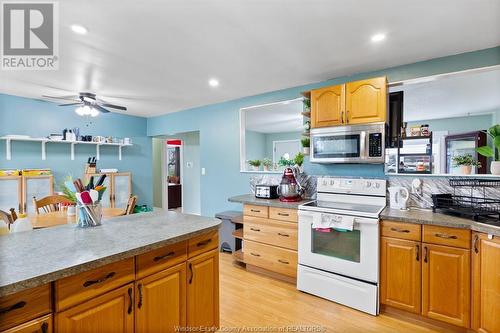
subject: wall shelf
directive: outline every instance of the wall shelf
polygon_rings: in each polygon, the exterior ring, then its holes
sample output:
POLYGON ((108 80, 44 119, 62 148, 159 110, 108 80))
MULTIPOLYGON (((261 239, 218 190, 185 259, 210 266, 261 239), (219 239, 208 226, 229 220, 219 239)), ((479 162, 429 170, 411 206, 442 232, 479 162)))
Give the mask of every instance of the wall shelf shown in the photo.
POLYGON ((86 142, 82 141, 72 141, 54 140, 50 140, 46 138, 30 138, 18 137, 2 136, 0 140, 5 140, 6 144, 6 160, 12 160, 11 143, 13 141, 19 141, 41 143, 41 159, 46 160, 46 143, 62 144, 66 144, 71 145, 71 151, 70 156, 71 160, 75 160, 75 145, 94 145, 96 148, 96 159, 99 160, 100 158, 100 146, 113 146, 118 147, 118 156, 119 160, 122 160, 122 147, 134 146, 131 144, 109 143, 86 142))

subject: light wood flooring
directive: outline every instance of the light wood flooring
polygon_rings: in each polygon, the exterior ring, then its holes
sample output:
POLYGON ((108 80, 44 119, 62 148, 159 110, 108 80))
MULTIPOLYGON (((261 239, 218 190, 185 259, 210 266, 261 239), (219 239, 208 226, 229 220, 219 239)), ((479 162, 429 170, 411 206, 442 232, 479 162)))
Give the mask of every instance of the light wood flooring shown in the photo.
MULTIPOLYGON (((222 332, 237 332, 234 327, 281 327, 291 325, 314 326, 323 327, 323 330, 313 330, 301 332, 414 332, 447 332, 444 329, 432 326, 422 327, 423 324, 406 322, 394 316, 383 314, 375 317, 329 301, 298 291, 294 285, 250 272, 234 264, 230 254, 220 253, 220 313, 222 332)), ((268 330, 263 332, 274 331, 268 330)))

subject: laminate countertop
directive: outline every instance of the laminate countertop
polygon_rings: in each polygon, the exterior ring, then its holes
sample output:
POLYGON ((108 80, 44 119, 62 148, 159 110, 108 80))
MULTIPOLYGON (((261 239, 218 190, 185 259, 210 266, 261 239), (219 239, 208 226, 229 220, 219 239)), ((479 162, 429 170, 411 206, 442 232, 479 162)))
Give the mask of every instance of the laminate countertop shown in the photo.
POLYGON ((406 210, 392 209, 388 207, 380 213, 380 219, 385 220, 389 220, 409 223, 440 226, 457 228, 468 229, 479 232, 491 234, 496 236, 500 236, 500 223, 496 226, 474 221, 470 219, 444 214, 438 212, 434 213, 431 209, 412 209, 406 210))
POLYGON ((248 204, 255 205, 272 207, 283 208, 297 209, 299 205, 312 201, 314 199, 304 199, 300 201, 296 202, 283 202, 278 199, 263 199, 257 198, 252 194, 246 194, 244 195, 234 196, 229 198, 228 201, 238 203, 248 204))
POLYGON ((48 283, 56 280, 141 254, 163 246, 185 240, 206 232, 218 229, 221 221, 217 219, 185 214, 170 211, 160 210, 158 211, 104 219, 101 226, 82 229, 73 224, 64 225, 43 229, 16 233, 0 236, 0 297, 48 283))

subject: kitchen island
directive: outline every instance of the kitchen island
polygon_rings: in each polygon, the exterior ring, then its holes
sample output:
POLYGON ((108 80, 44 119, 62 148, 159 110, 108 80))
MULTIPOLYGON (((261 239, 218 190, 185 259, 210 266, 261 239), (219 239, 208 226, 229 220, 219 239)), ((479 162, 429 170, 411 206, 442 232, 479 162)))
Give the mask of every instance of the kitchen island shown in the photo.
POLYGON ((218 231, 220 220, 166 211, 160 211, 119 217, 106 220, 99 227, 84 229, 77 228, 72 224, 8 235, 0 237, 0 331, 8 329, 12 332, 19 332, 27 329, 45 332, 74 332, 83 330, 100 331, 143 332, 153 331, 166 326, 218 326, 219 320, 218 285, 218 231))

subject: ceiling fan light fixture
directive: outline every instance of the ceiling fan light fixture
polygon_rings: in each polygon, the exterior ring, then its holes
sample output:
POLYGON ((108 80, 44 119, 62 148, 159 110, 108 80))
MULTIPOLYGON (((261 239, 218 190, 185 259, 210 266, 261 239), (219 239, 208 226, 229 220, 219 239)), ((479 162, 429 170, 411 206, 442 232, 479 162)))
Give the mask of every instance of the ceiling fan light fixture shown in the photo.
POLYGON ((93 108, 91 108, 90 115, 92 117, 97 117, 99 115, 99 111, 97 109, 93 108))
POLYGON ((84 116, 84 112, 83 107, 80 106, 75 109, 75 113, 79 115, 80 116, 84 116))
POLYGON ((91 115, 92 110, 90 106, 86 105, 84 106, 83 107, 83 114, 84 116, 91 115))

